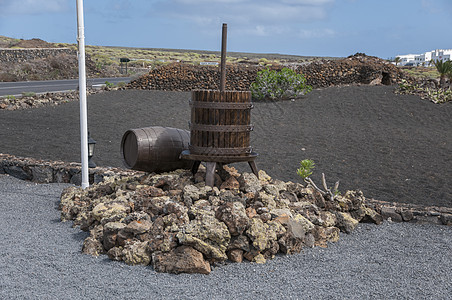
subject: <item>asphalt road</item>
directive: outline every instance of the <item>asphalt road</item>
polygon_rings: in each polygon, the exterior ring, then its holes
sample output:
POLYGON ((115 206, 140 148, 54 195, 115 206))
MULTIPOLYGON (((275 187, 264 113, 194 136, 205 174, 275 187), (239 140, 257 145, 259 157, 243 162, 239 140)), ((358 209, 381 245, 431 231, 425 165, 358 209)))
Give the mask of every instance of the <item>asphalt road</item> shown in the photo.
MULTIPOLYGON (((42 93, 49 92, 59 92, 63 91, 76 90, 78 86, 78 79, 70 79, 68 80, 61 80, 39 81, 13 82, 0 82, 0 96, 12 95, 16 96, 20 96, 24 92, 42 93)), ((94 85, 103 84, 107 81, 116 84, 120 82, 129 82, 131 78, 127 77, 117 77, 113 78, 87 78, 87 87, 94 85)))

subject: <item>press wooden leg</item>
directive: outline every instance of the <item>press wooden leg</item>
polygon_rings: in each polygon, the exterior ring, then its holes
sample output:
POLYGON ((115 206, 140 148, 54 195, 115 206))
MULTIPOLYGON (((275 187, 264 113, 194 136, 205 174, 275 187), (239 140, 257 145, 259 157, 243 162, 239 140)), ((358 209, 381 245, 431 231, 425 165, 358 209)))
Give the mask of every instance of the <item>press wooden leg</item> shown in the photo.
POLYGON ((192 174, 195 175, 197 172, 201 163, 201 161, 194 161, 193 165, 191 169, 192 174))
POLYGON ((249 161, 248 163, 251 168, 251 169, 253 173, 254 174, 258 177, 259 177, 258 173, 258 169, 255 162, 253 161, 249 161))
POLYGON ((206 162, 206 185, 212 187, 214 186, 214 178, 216 167, 216 162, 206 162))

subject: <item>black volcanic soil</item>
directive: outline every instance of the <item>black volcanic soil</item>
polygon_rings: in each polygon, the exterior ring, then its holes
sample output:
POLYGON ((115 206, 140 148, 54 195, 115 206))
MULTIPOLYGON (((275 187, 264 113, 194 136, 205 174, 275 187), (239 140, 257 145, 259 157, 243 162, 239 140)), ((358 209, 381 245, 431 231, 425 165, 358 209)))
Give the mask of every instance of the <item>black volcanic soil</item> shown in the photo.
MULTIPOLYGON (((438 105, 411 95, 395 95, 391 86, 345 86, 314 90, 302 100, 256 103, 252 113, 252 122, 255 127, 250 144, 260 155, 256 161, 257 165, 273 177, 283 180, 300 181, 296 173, 300 160, 311 159, 316 162, 313 178, 318 184, 323 171, 330 186, 340 179, 339 190, 362 189, 366 197, 388 201, 452 207, 452 103, 438 105)), ((128 90, 96 94, 88 97, 89 129, 93 138, 97 140, 95 160, 98 165, 123 167, 120 151, 120 142, 123 134, 127 129, 151 126, 166 126, 188 129, 190 93, 128 90)), ((18 111, 0 111, 0 152, 22 156, 53 160, 80 161, 79 138, 79 102, 72 102, 63 105, 18 111)), ((234 164, 241 170, 249 170, 246 163, 234 164)))

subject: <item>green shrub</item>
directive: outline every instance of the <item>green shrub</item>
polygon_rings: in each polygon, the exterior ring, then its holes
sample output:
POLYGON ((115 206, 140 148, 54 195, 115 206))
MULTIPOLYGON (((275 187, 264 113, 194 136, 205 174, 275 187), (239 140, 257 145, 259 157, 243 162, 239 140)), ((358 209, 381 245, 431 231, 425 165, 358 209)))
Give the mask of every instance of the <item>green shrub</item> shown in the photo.
POLYGON ((264 58, 260 58, 262 59, 259 59, 259 63, 260 65, 264 65, 264 66, 268 64, 269 63, 268 59, 264 58))
POLYGON ((115 84, 108 81, 105 81, 105 84, 106 88, 111 88, 115 87, 115 84))
POLYGON ((251 90, 253 98, 260 100, 265 99, 269 99, 273 100, 280 99, 296 98, 308 93, 312 90, 311 86, 306 84, 306 79, 303 74, 298 74, 294 71, 288 68, 284 68, 280 71, 267 69, 258 72, 256 79, 251 85, 251 90))
POLYGON ((31 92, 22 92, 22 96, 27 97, 34 97, 36 94, 37 93, 31 92))
POLYGON ((304 180, 314 173, 311 171, 315 168, 315 164, 313 160, 306 159, 300 162, 300 168, 297 169, 297 174, 304 180))
POLYGON ((304 181, 312 186, 312 187, 323 195, 329 197, 332 202, 336 197, 340 196, 340 193, 338 189, 339 185, 339 181, 336 182, 334 188, 332 189, 328 187, 326 181, 324 173, 322 173, 322 183, 324 190, 320 189, 313 181, 309 176, 313 174, 312 170, 316 167, 314 161, 309 159, 305 159, 300 162, 300 168, 297 169, 297 173, 304 181))

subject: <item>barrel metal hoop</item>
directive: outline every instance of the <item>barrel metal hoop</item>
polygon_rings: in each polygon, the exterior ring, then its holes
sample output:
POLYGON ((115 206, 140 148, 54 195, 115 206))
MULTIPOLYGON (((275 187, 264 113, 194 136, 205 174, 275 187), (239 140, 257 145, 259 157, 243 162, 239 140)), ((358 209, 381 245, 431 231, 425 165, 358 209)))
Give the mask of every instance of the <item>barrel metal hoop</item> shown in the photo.
POLYGON ((202 155, 235 155, 248 154, 252 153, 252 148, 250 147, 236 148, 227 148, 201 147, 197 146, 189 145, 189 149, 191 153, 202 155))
POLYGON ((252 125, 213 125, 195 124, 191 124, 190 122, 190 129, 195 131, 199 131, 220 132, 249 132, 253 130, 254 126, 252 125))
POLYGON ((197 108, 218 109, 250 109, 254 108, 254 105, 250 103, 241 103, 221 102, 211 102, 193 101, 191 99, 189 103, 191 107, 197 108))

